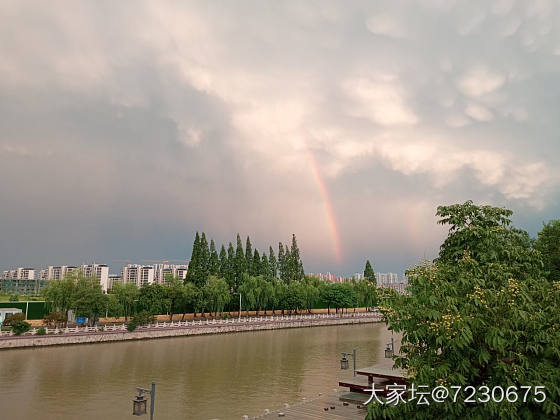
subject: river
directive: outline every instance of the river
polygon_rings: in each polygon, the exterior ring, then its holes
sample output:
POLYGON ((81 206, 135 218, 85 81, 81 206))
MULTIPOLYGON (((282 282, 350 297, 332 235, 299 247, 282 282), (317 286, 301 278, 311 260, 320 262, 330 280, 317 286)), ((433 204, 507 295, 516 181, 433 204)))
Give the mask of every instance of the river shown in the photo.
POLYGON ((99 344, 52 347, 0 351, 0 417, 4 419, 91 420, 132 419, 132 403, 136 386, 150 388, 152 380, 156 382, 155 420, 193 419, 241 419, 243 415, 255 416, 263 413, 265 409, 278 409, 285 403, 291 403, 332 391, 337 385, 338 380, 352 375, 352 361, 348 371, 340 371, 340 353, 357 349, 358 368, 380 363, 388 366, 389 361, 383 358, 384 345, 391 337, 384 324, 363 324, 291 329, 99 344))

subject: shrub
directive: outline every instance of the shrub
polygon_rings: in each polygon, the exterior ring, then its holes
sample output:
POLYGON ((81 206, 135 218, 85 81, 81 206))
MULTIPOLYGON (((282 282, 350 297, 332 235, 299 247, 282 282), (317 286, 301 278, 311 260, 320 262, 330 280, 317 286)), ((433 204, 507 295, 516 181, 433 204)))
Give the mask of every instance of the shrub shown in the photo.
POLYGON ((19 300, 19 295, 17 294, 11 294, 9 297, 9 301, 12 302, 18 302, 19 300))
POLYGON ((53 311, 46 315, 44 317, 44 323, 45 323, 49 326, 59 326, 66 322, 66 316, 64 312, 54 311, 53 311))
POLYGON ((8 326, 13 326, 14 323, 25 320, 25 314, 21 313, 17 313, 6 316, 6 317, 3 323, 3 325, 8 326))
POLYGON ((43 327, 41 327, 37 329, 36 335, 45 335, 46 333, 46 329, 43 327))
POLYGON ((137 325, 132 321, 127 324, 127 330, 130 332, 134 331, 136 329, 137 325))
POLYGON ((137 313, 133 318, 131 322, 132 323, 133 323, 137 326, 151 324, 155 322, 155 316, 150 313, 146 311, 144 311, 137 313))
POLYGON ((28 322, 24 321, 16 321, 12 322, 12 330, 15 335, 19 335, 26 332, 30 330, 31 325, 28 322))

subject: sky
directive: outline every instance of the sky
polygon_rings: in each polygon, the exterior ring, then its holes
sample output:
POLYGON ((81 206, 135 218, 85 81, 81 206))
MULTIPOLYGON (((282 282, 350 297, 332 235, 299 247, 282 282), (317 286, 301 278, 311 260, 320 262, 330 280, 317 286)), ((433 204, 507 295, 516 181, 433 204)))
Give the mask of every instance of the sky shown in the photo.
POLYGON ((195 231, 203 231, 219 244, 235 241, 237 231, 261 251, 297 236, 306 271, 348 274, 361 271, 369 258, 376 271, 401 273, 425 258, 434 258, 447 232, 434 217, 438 205, 471 201, 513 209, 514 224, 535 236, 543 222, 560 217, 560 14, 558 2, 552 1, 277 1, 148 1, 35 2, 3 0, 0 11, 0 269, 95 262, 109 264, 116 274, 126 258, 141 264, 144 260, 189 258, 195 231))

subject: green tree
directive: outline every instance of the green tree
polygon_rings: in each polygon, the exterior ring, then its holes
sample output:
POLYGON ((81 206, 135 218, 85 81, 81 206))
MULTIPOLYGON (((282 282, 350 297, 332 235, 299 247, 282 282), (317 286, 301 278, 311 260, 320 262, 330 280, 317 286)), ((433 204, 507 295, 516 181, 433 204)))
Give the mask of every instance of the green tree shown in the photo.
POLYGON ((321 297, 323 301, 327 304, 329 315, 331 308, 335 308, 337 314, 339 309, 347 306, 349 300, 347 297, 347 290, 343 284, 337 283, 329 283, 323 288, 321 297))
POLYGON ((311 313, 311 309, 313 308, 317 301, 320 293, 319 280, 314 278, 306 277, 302 283, 302 288, 303 298, 305 305, 306 310, 307 309, 308 313, 311 313))
POLYGON ((93 327, 97 322, 101 314, 104 314, 107 307, 107 296, 103 293, 101 285, 95 276, 84 276, 78 272, 74 292, 72 298, 72 308, 74 309, 77 316, 83 316, 88 318, 88 324, 93 327))
POLYGON ((229 272, 227 253, 225 248, 223 244, 220 249, 219 258, 219 276, 223 278, 227 278, 228 276, 228 270, 229 272))
POLYGON ((167 313, 170 304, 165 286, 155 283, 147 284, 140 288, 139 291, 138 304, 141 311, 144 311, 154 315, 167 313))
POLYGON ((257 281, 256 277, 248 275, 246 272, 242 277, 242 281, 240 286, 239 286, 238 290, 242 295, 242 304, 245 308, 247 317, 249 314, 249 310, 252 310, 256 308, 256 303, 257 299, 255 294, 257 287, 257 281))
POLYGON ((304 287, 301 282, 292 282, 287 285, 287 289, 284 298, 284 306, 287 310, 298 312, 298 309, 305 307, 305 293, 303 289, 304 287))
POLYGON ((197 231, 195 237, 193 244, 192 252, 190 261, 189 261, 187 274, 184 282, 191 282, 196 283, 199 275, 200 269, 200 239, 199 234, 197 231))
POLYGON ((543 258, 544 268, 550 281, 560 281, 560 220, 551 220, 550 222, 544 225, 542 230, 538 233, 538 237, 535 243, 535 248, 541 252, 543 258))
POLYGON ((302 281, 305 275, 299 249, 296 238, 295 233, 292 236, 292 242, 290 250, 289 259, 288 263, 289 277, 291 281, 302 281))
POLYGON ((258 276, 262 273, 260 273, 261 269, 261 260, 260 255, 257 249, 255 248, 252 258, 252 262, 250 268, 251 269, 250 274, 254 276, 258 276))
POLYGON ((278 257, 277 266, 278 276, 281 280, 285 282, 286 280, 286 276, 285 257, 285 253, 283 244, 280 241, 278 247, 279 248, 278 253, 278 257))
POLYGON ((48 285, 43 291, 43 295, 51 310, 55 310, 63 313, 65 317, 65 326, 68 319, 68 311, 72 308, 74 293, 76 285, 75 281, 76 279, 74 273, 70 273, 63 278, 64 279, 51 280, 48 285))
POLYGON ((216 250, 215 244, 213 238, 210 243, 209 269, 209 274, 211 275, 218 276, 220 273, 220 262, 218 254, 216 250))
POLYGON ((203 292, 206 298, 206 301, 208 305, 208 309, 212 312, 217 316, 218 312, 223 312, 224 307, 229 303, 230 299, 230 293, 229 286, 225 279, 219 278, 215 276, 211 276, 209 279, 208 284, 204 287, 203 292))
POLYGON ((227 253, 228 254, 227 259, 227 271, 224 276, 229 285, 231 290, 236 290, 235 285, 236 287, 235 278, 236 280, 235 263, 235 257, 236 255, 233 246, 231 242, 229 242, 227 253))
POLYGON ((355 283, 355 290, 357 294, 358 302, 359 306, 369 307, 374 307, 377 303, 377 291, 376 284, 368 279, 369 278, 365 278, 355 283))
POLYGON ((278 270, 277 261, 272 246, 270 246, 269 249, 269 256, 268 260, 269 260, 271 276, 275 278, 278 276, 278 270))
POLYGON ((251 241, 249 236, 247 236, 245 250, 245 258, 246 264, 245 268, 247 273, 252 274, 253 270, 252 269, 253 257, 253 253, 251 241))
POLYGON ((128 321, 128 318, 133 315, 135 311, 136 301, 139 295, 139 290, 135 283, 114 283, 110 293, 115 295, 122 308, 122 313, 119 313, 119 317, 121 314, 125 317, 125 321, 128 321))
POLYGON ((201 234, 200 245, 200 271, 197 276, 196 283, 200 288, 205 285, 207 281, 209 275, 210 269, 210 251, 206 236, 204 232, 201 234))
POLYGON ((169 320, 172 321, 174 314, 181 310, 184 304, 185 296, 185 290, 183 282, 177 277, 169 276, 167 280, 167 286, 165 286, 165 295, 169 304, 168 313, 169 311, 169 320))
POLYGON ((183 298, 181 303, 182 305, 182 316, 181 321, 184 321, 185 316, 188 311, 192 310, 195 316, 200 306, 200 302, 202 299, 202 293, 200 289, 193 283, 185 283, 183 286, 183 298))
POLYGON ((511 210, 487 206, 477 206, 469 201, 463 204, 438 207, 439 223, 448 225, 449 233, 441 247, 438 258, 432 263, 427 262, 407 272, 409 279, 408 294, 403 295, 384 289, 379 306, 390 329, 403 334, 400 354, 394 357, 396 367, 406 370, 412 383, 426 385, 431 389, 437 385, 487 387, 491 390, 495 387, 545 386, 547 398, 543 404, 536 403, 532 398, 505 403, 468 404, 461 398, 427 406, 405 404, 389 407, 376 404, 369 407, 368 418, 404 418, 412 416, 419 419, 444 418, 448 419, 479 418, 537 419, 556 418, 560 410, 560 333, 557 326, 560 321, 560 284, 547 281, 543 274, 541 253, 533 249, 527 233, 510 226, 511 210))
POLYGON ((265 252, 264 251, 261 257, 260 268, 258 275, 262 275, 267 279, 272 277, 272 274, 270 268, 270 264, 267 256, 265 252))
POLYGON ((234 261, 235 285, 234 290, 238 290, 237 289, 242 281, 243 275, 246 271, 246 260, 240 236, 241 235, 237 234, 237 243, 235 256, 234 261))
POLYGON ((365 279, 371 282, 375 285, 376 283, 376 277, 373 269, 369 260, 367 260, 366 263, 363 274, 365 279))

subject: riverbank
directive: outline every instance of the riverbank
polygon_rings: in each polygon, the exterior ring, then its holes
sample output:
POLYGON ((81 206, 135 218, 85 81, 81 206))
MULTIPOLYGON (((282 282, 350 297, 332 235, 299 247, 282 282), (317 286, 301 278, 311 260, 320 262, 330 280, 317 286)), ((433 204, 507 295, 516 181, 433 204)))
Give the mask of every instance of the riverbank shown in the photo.
POLYGON ((161 323, 143 327, 131 332, 127 331, 125 326, 114 326, 112 330, 105 329, 104 331, 94 330, 83 332, 76 332, 79 330, 60 330, 58 334, 11 336, 0 337, 0 349, 9 349, 61 345, 100 343, 117 341, 140 340, 210 334, 217 334, 252 331, 323 326, 380 322, 380 315, 376 313, 368 313, 361 312, 342 315, 327 315, 323 314, 244 318, 240 320, 218 320, 193 322, 161 323))

